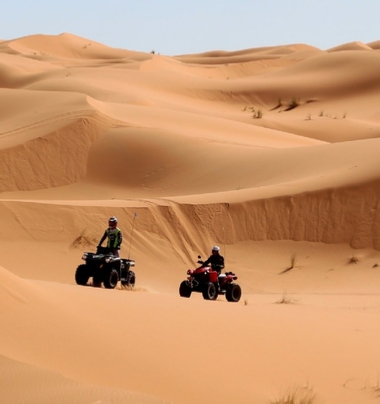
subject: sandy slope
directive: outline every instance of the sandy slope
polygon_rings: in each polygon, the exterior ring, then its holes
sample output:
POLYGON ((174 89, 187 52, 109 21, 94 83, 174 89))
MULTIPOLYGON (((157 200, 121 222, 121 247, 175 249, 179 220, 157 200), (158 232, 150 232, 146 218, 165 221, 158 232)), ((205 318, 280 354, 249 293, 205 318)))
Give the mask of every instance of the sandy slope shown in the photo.
POLYGON ((289 391, 299 397, 313 397, 312 403, 369 403, 378 401, 380 276, 379 146, 380 114, 378 105, 380 56, 378 40, 369 44, 349 43, 324 51, 303 44, 171 57, 111 48, 73 34, 55 36, 37 35, 0 42, 0 216, 0 366, 2 399, 9 403, 143 403, 276 402, 289 391), (137 284, 135 292, 75 286, 74 272, 83 250, 94 250, 110 215, 117 215, 124 237, 121 254, 136 259, 137 284), (216 302, 204 301, 199 294, 185 300, 178 296, 178 286, 199 255, 208 256, 211 245, 220 244, 229 269, 237 272, 244 293, 240 302, 233 305, 220 296, 216 302))

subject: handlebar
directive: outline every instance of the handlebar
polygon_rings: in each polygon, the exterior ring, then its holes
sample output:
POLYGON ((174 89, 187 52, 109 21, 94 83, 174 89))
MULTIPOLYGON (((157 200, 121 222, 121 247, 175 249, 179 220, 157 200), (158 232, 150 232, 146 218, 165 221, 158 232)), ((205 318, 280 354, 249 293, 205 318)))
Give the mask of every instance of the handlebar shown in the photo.
MULTIPOLYGON (((224 265, 218 264, 208 264, 208 266, 209 266, 213 269, 223 269, 224 267, 224 265)), ((198 260, 197 263, 201 265, 204 265, 206 261, 198 260)))
POLYGON ((109 249, 111 248, 101 246, 97 246, 97 248, 96 253, 99 254, 103 254, 107 255, 108 254, 112 255, 112 249, 109 249))

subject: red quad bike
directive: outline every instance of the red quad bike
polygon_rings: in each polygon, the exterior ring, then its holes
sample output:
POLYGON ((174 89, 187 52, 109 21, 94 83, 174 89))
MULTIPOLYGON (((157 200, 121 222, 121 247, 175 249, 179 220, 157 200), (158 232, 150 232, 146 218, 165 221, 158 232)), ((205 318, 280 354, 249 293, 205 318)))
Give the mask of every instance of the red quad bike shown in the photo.
POLYGON ((179 293, 181 297, 189 298, 192 292, 198 292, 202 293, 204 299, 209 300, 216 300, 219 295, 225 295, 228 302, 237 302, 240 300, 242 292, 240 287, 236 282, 233 282, 239 278, 232 272, 226 272, 225 274, 221 274, 214 268, 209 266, 205 266, 199 255, 197 263, 201 266, 195 269, 190 269, 186 272, 188 276, 187 280, 182 281, 179 288, 179 293))

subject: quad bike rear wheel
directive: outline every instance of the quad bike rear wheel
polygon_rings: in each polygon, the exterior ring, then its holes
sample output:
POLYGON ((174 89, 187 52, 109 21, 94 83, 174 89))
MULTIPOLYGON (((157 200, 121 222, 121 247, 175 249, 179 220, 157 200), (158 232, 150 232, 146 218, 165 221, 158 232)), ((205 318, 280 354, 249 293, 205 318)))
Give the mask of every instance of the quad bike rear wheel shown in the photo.
POLYGON ((127 287, 134 287, 136 279, 135 273, 133 271, 129 270, 125 278, 122 278, 121 282, 122 286, 127 287))
POLYGON ((111 270, 108 270, 104 278, 103 283, 105 288, 109 289, 113 289, 116 287, 118 280, 119 279, 117 270, 113 269, 109 269, 111 270))
POLYGON ((75 280, 78 285, 82 285, 82 286, 86 285, 89 279, 88 270, 87 266, 84 264, 77 266, 77 268, 75 274, 75 280))
POLYGON ((181 297, 189 298, 191 296, 192 290, 190 286, 189 286, 187 281, 182 281, 179 288, 179 293, 181 297))
POLYGON ((240 285, 233 283, 231 283, 228 287, 226 291, 226 298, 228 302, 237 302, 240 300, 242 292, 241 289, 240 285))
POLYGON ((202 291, 203 298, 207 300, 216 300, 218 296, 218 292, 216 287, 214 283, 210 282, 208 282, 205 286, 202 291))
POLYGON ((132 271, 130 271, 128 283, 128 286, 133 287, 135 286, 136 278, 135 273, 132 271))

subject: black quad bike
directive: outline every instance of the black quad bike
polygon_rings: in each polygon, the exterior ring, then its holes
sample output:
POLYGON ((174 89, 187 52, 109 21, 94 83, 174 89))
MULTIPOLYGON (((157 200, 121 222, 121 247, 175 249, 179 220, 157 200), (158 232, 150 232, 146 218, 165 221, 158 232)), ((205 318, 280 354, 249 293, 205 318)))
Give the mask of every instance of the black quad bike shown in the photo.
POLYGON ((223 274, 220 274, 218 268, 208 266, 204 266, 204 262, 199 255, 197 263, 201 265, 195 269, 189 269, 187 272, 187 280, 182 281, 179 288, 179 293, 181 297, 189 298, 192 292, 198 292, 202 293, 204 299, 209 300, 216 300, 219 295, 225 295, 228 302, 237 302, 240 300, 242 292, 240 287, 237 283, 233 282, 239 278, 232 272, 227 272, 223 274))
POLYGON ((122 286, 133 287, 135 284, 135 273, 130 268, 135 266, 135 261, 130 259, 126 259, 114 256, 111 252, 109 248, 98 246, 96 253, 89 252, 85 252, 82 257, 85 263, 78 266, 75 273, 75 280, 78 285, 86 285, 91 277, 93 286, 99 286, 103 283, 104 287, 108 289, 114 289, 117 285, 118 281, 120 281, 122 286))

